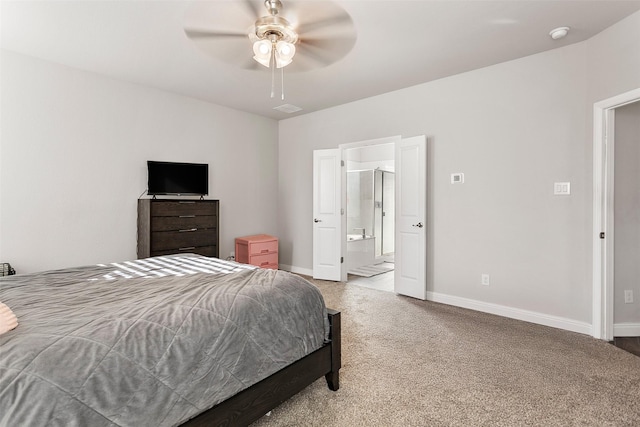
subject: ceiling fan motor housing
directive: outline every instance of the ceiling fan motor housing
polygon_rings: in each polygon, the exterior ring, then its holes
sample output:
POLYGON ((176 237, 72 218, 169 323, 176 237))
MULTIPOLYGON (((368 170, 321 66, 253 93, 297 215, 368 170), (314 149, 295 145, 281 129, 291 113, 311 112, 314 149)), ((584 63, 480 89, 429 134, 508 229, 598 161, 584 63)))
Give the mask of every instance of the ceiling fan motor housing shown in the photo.
POLYGON ((276 35, 279 40, 295 44, 298 40, 298 36, 286 19, 278 16, 271 15, 259 18, 255 23, 255 34, 260 39, 271 39, 271 35, 276 35))
POLYGON ((265 6, 271 15, 277 15, 282 7, 282 4, 280 0, 265 0, 264 3, 265 6))

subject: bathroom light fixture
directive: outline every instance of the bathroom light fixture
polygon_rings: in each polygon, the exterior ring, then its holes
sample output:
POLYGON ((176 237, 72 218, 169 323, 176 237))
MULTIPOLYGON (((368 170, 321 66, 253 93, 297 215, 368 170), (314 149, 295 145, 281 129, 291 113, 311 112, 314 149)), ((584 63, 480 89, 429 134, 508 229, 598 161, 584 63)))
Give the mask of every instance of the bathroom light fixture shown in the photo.
POLYGON ((550 35, 553 40, 557 40, 565 37, 568 33, 570 29, 571 28, 564 26, 566 27, 559 27, 550 31, 549 35, 550 35))

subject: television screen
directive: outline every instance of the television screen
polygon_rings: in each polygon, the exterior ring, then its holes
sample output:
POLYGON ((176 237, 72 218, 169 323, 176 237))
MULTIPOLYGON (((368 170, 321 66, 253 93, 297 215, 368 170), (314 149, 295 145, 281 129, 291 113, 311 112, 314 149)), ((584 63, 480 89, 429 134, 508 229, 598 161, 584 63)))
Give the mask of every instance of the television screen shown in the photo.
POLYGON ((148 195, 208 195, 208 164, 183 163, 148 161, 148 195))

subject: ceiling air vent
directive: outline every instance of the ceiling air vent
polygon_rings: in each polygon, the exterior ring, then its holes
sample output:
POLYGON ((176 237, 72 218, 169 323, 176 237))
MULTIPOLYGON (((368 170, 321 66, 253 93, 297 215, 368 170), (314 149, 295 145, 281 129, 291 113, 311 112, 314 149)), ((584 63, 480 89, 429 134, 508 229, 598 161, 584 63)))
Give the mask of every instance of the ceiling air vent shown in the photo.
POLYGON ((291 104, 284 104, 277 107, 272 108, 276 110, 286 113, 292 113, 303 110, 301 108, 291 104))

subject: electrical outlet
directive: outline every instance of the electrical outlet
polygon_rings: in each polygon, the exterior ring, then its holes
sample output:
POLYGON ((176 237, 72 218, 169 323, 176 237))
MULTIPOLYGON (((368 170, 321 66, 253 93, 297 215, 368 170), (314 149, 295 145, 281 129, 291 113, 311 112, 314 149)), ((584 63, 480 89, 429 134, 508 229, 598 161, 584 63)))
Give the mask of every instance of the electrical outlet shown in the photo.
POLYGON ((624 293, 624 302, 627 303, 632 303, 634 302, 633 297, 633 290, 625 290, 624 293))
POLYGON ((481 284, 487 286, 490 284, 490 278, 489 274, 481 274, 481 284))

